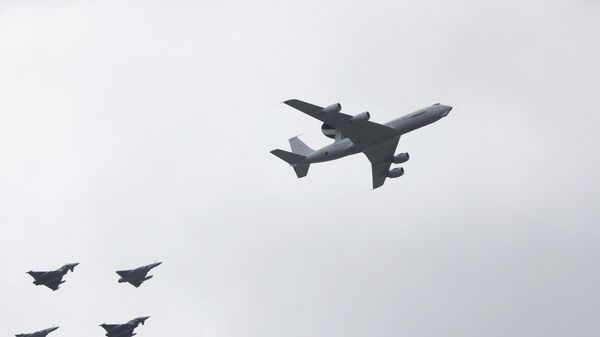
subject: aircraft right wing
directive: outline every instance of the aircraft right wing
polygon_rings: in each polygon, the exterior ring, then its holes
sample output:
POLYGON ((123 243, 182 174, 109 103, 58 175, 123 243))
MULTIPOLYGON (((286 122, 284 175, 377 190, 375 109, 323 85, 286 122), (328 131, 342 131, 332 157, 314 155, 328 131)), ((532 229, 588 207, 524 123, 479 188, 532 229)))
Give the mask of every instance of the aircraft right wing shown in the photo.
POLYGON ((367 146, 381 142, 395 136, 396 132, 393 128, 366 120, 354 121, 350 122, 352 116, 338 112, 323 112, 323 108, 312 104, 295 99, 291 99, 283 102, 286 104, 312 117, 332 126, 341 132, 345 136, 349 138, 353 143, 367 146))
POLYGON ((33 278, 37 280, 38 279, 42 278, 47 272, 41 272, 29 271, 28 274, 33 277, 33 278))
POLYGON ((130 270, 119 270, 121 271, 116 271, 117 274, 122 277, 125 278, 128 273, 132 271, 130 270))
POLYGON ((112 330, 119 325, 115 324, 101 324, 100 326, 106 330, 108 332, 112 330))

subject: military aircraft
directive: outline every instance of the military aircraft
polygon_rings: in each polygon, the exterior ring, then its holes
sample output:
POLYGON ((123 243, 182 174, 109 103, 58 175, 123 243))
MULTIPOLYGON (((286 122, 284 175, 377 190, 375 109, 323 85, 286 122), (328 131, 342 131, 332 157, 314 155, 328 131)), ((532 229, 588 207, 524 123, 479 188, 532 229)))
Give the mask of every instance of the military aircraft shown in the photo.
POLYGON ((46 329, 31 333, 21 334, 17 334, 14 336, 19 337, 45 337, 50 333, 58 329, 60 327, 54 327, 46 329))
POLYGON ((80 263, 73 263, 71 264, 67 264, 54 271, 30 271, 26 273, 30 275, 34 278, 33 284, 38 285, 44 285, 49 288, 55 291, 59 288, 60 284, 66 282, 62 280, 63 276, 69 271, 73 272, 75 267, 80 263))
POLYGON ((144 266, 131 270, 127 270, 115 271, 121 278, 117 281, 120 283, 128 282, 137 288, 145 281, 153 277, 152 275, 148 276, 147 275, 150 270, 162 264, 162 262, 155 262, 155 263, 144 266))
POLYGON ((383 185, 386 178, 396 178, 404 175, 404 170, 401 166, 390 170, 391 164, 401 164, 409 160, 409 154, 405 152, 394 156, 401 135, 435 122, 448 115, 452 107, 437 103, 396 119, 384 124, 380 124, 370 121, 370 112, 364 112, 354 116, 341 113, 341 104, 337 103, 330 105, 325 108, 295 99, 290 99, 283 103, 323 122, 321 129, 323 134, 328 137, 334 139, 333 143, 314 151, 297 137, 289 139, 292 152, 276 149, 272 153, 292 166, 298 178, 306 177, 310 164, 330 161, 362 152, 366 155, 372 166, 372 176, 373 190, 383 185))
POLYGON ((145 315, 145 317, 141 317, 133 319, 123 324, 101 324, 100 326, 106 330, 105 336, 110 337, 131 337, 137 334, 133 332, 138 326, 140 324, 144 325, 145 321, 150 317, 145 315))

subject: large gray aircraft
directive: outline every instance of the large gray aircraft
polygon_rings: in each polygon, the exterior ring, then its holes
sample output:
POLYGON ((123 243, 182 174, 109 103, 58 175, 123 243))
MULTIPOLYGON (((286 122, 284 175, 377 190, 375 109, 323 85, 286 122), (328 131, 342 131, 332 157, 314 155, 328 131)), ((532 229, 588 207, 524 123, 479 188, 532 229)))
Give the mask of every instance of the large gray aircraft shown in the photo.
POLYGON ((19 334, 14 335, 17 337, 45 337, 50 333, 58 329, 60 327, 51 327, 53 328, 49 328, 35 332, 31 333, 19 334))
POLYGON ((137 288, 145 281, 153 277, 152 275, 147 276, 148 272, 152 269, 163 263, 161 262, 156 262, 151 264, 134 269, 130 270, 125 270, 115 271, 121 278, 117 281, 120 283, 126 282, 131 284, 137 288))
POLYGON ((38 285, 43 285, 55 291, 59 288, 60 284, 66 282, 62 280, 63 276, 69 271, 73 272, 75 267, 80 263, 73 263, 71 264, 67 264, 54 271, 30 271, 26 273, 34 278, 33 284, 38 285))
POLYGON ((106 330, 105 336, 110 337, 131 337, 137 334, 133 332, 138 326, 140 324, 144 325, 145 321, 150 317, 146 316, 144 317, 139 317, 131 320, 126 323, 122 324, 101 324, 100 326, 106 330))
POLYGON ((341 106, 338 102, 325 108, 295 99, 290 99, 283 103, 323 122, 321 129, 325 136, 334 139, 333 143, 317 150, 313 150, 297 137, 289 139, 292 152, 276 149, 272 153, 292 166, 298 178, 306 176, 311 164, 329 161, 362 152, 366 155, 372 166, 372 174, 373 190, 383 185, 386 178, 396 178, 404 175, 404 170, 401 166, 390 170, 391 163, 401 164, 409 160, 409 154, 404 152, 394 156, 400 137, 404 134, 435 122, 448 115, 452 107, 437 103, 386 123, 380 124, 369 121, 370 117, 369 111, 353 116, 341 113, 341 106))

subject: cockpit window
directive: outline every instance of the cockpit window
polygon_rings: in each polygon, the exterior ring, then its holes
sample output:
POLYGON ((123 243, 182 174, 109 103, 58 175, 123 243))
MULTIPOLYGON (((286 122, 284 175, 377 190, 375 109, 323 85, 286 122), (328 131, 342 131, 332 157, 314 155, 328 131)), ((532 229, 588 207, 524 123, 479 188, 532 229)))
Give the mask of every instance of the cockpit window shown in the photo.
POLYGON ((413 118, 423 114, 427 112, 428 111, 425 110, 418 112, 410 116, 410 118, 413 118))

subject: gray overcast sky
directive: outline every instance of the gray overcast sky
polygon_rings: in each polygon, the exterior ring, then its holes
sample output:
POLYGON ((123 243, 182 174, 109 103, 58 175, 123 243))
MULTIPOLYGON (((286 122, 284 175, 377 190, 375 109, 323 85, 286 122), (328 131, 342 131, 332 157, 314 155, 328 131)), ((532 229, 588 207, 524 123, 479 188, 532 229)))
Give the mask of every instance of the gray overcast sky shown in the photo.
POLYGON ((99 323, 118 323, 143 314, 152 317, 138 332, 140 336, 281 337, 598 336, 600 311, 599 142, 600 4, 596 1, 373 1, 352 3, 345 1, 4 1, 0 3, 0 330, 2 337, 60 324, 53 337, 103 336, 99 323), (273 148, 287 148, 287 138, 299 134, 313 148, 327 144, 316 122, 278 102, 294 97, 322 105, 341 102, 345 113, 371 112, 373 120, 381 123, 438 101, 455 107, 447 119, 402 137, 398 150, 411 153, 405 175, 372 192, 370 166, 363 154, 310 168, 308 177, 299 181, 287 165, 268 153, 273 148), (57 293, 32 285, 26 270, 55 268, 69 261, 82 263, 57 293), (154 271, 155 277, 139 289, 116 283, 115 270, 149 263, 157 259, 166 262, 154 271))

